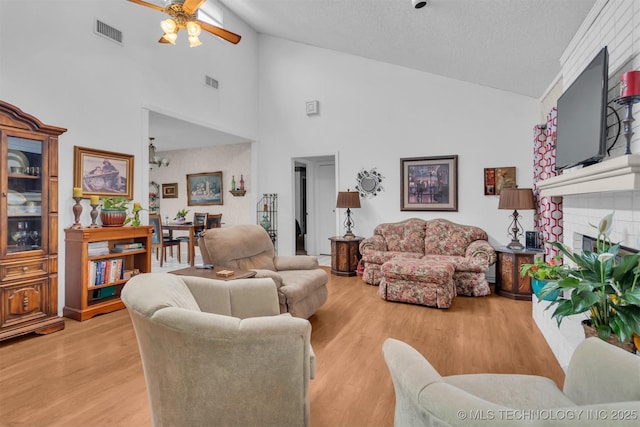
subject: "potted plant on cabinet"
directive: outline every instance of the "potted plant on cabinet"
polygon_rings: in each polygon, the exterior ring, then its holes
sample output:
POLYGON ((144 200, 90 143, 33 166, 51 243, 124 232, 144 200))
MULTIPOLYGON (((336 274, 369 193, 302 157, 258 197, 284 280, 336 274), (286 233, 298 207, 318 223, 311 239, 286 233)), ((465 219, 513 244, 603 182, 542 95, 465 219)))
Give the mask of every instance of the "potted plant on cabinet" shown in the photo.
POLYGON ((127 205, 131 202, 123 197, 115 197, 113 198, 107 198, 102 200, 100 216, 103 226, 108 227, 123 226, 127 218, 127 205))
POLYGON ((634 341, 639 344, 636 336, 640 335, 640 285, 638 281, 640 274, 639 253, 619 255, 620 245, 612 243, 609 237, 612 227, 613 213, 604 217, 596 228, 597 232, 596 246, 593 251, 584 250, 580 253, 576 253, 558 242, 553 243, 576 267, 567 267, 566 276, 560 280, 549 282, 540 292, 542 299, 558 291, 571 291, 567 299, 558 295, 548 308, 555 307, 553 315, 559 325, 566 316, 587 313, 589 318, 582 322, 587 337, 594 336, 634 352, 634 341))

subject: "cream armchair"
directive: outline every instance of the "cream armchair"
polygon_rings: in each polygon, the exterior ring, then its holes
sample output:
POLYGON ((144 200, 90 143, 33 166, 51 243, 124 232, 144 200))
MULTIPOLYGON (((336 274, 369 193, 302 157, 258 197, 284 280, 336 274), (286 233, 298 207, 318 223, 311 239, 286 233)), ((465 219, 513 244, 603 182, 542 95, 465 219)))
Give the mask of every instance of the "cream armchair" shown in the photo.
POLYGON ((216 280, 160 273, 149 273, 133 277, 124 287, 121 296, 130 313, 138 341, 150 403, 153 425, 157 427, 231 426, 309 426, 309 380, 313 377, 315 364, 310 342, 311 324, 306 320, 280 314, 276 289, 272 279, 246 279, 227 282, 216 280))
POLYGON ((313 256, 276 256, 273 243, 269 235, 261 226, 253 224, 243 224, 234 226, 204 230, 200 236, 198 245, 205 263, 232 269, 255 270, 258 277, 268 277, 274 280, 278 289, 281 312, 289 312, 293 316, 307 319, 314 314, 319 307, 326 302, 328 295, 327 287, 328 277, 326 272, 319 267, 317 257, 313 256))
POLYGON ((487 374, 458 375, 443 377, 414 349, 405 343, 388 338, 383 345, 383 355, 391 373, 396 395, 395 427, 416 426, 561 426, 568 425, 593 427, 606 425, 625 426, 638 426, 640 422, 640 358, 597 338, 589 338, 579 345, 571 360, 562 391, 548 378, 533 375, 487 374))

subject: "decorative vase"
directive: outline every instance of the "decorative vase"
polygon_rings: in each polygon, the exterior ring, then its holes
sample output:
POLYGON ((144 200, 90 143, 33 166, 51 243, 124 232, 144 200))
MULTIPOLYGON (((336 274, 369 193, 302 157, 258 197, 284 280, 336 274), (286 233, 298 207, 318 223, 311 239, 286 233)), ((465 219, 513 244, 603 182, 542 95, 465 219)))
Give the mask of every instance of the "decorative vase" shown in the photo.
POLYGON ((102 209, 100 213, 100 217, 103 227, 118 227, 123 226, 126 220, 128 211, 124 210, 102 209))
MULTIPOLYGON (((531 282, 531 286, 534 293, 540 300, 540 293, 543 287, 550 281, 532 278, 531 282)), ((560 291, 556 291, 546 296, 543 300, 549 301, 553 301, 557 299, 559 295, 560 291)))
MULTIPOLYGON (((633 340, 630 340, 624 343, 620 342, 618 337, 612 333, 606 341, 614 346, 619 347, 625 350, 635 354, 636 350, 633 340)), ((591 326, 591 320, 587 319, 582 321, 582 325, 585 333, 585 338, 594 337, 598 337, 597 330, 591 326)))
POLYGON ((268 217, 267 213, 266 212, 263 216, 261 222, 260 220, 260 225, 268 232, 271 227, 271 223, 268 217))
POLYGON ((184 217, 176 217, 175 219, 176 223, 180 224, 184 224, 186 220, 186 218, 184 217))

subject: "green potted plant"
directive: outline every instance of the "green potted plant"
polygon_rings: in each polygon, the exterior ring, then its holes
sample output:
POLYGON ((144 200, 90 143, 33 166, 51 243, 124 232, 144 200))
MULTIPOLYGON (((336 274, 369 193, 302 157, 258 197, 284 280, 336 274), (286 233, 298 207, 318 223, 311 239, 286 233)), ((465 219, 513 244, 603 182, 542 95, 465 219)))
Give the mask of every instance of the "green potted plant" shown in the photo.
POLYGON ((186 215, 188 214, 189 210, 185 209, 182 209, 178 211, 174 219, 175 219, 176 222, 180 223, 184 223, 186 220, 186 215))
POLYGON ((627 254, 619 256, 620 245, 612 243, 608 235, 612 228, 613 212, 603 218, 597 227, 597 237, 594 251, 584 250, 580 253, 576 253, 557 242, 553 243, 576 267, 567 267, 566 276, 560 280, 549 282, 541 291, 541 297, 549 296, 557 291, 570 291, 570 296, 566 299, 559 296, 553 299, 549 307, 555 307, 553 315, 559 325, 565 317, 587 312, 589 318, 583 322, 586 336, 597 336, 602 339, 613 343, 617 340, 626 349, 633 351, 633 342, 640 333, 640 286, 638 280, 640 275, 639 254, 627 254))
POLYGON ((123 197, 113 197, 102 199, 100 218, 104 227, 123 226, 127 218, 127 211, 130 201, 123 197))
MULTIPOLYGON (((523 276, 528 275, 531 279, 531 286, 534 293, 538 299, 542 299, 540 293, 543 287, 550 281, 557 281, 566 275, 567 269, 563 266, 561 257, 556 256, 547 263, 542 257, 537 258, 533 264, 523 264, 520 269, 520 275, 523 276)), ((559 291, 545 296, 544 300, 552 301, 558 298, 559 291)))
POLYGON ((141 223, 140 216, 140 212, 144 210, 141 206, 139 202, 135 202, 134 201, 131 215, 127 217, 124 223, 124 225, 131 223, 132 227, 139 227, 141 223))

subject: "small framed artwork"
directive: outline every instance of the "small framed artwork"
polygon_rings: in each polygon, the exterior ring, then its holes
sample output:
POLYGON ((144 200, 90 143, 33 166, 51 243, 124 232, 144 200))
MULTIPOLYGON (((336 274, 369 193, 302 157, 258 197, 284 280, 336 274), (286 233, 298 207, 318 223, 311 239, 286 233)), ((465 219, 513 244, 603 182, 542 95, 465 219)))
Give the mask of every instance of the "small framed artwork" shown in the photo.
POLYGON ((176 183, 169 183, 167 184, 162 184, 162 197, 165 198, 178 198, 178 184, 176 183))
POLYGON ((129 199, 133 199, 134 156, 125 154, 89 148, 74 146, 74 187, 83 188, 83 198, 88 198, 92 195, 111 197, 123 197, 129 199))
POLYGON ((501 189, 504 188, 512 188, 517 187, 516 178, 516 167, 501 167, 497 168, 484 168, 484 195, 500 195, 501 189))
POLYGON ((188 206, 213 205, 223 205, 223 190, 222 171, 211 172, 187 175, 187 184, 188 206))
POLYGON ((457 211, 457 201, 458 197, 457 184, 457 155, 446 156, 411 158, 401 158, 401 211, 457 211))

